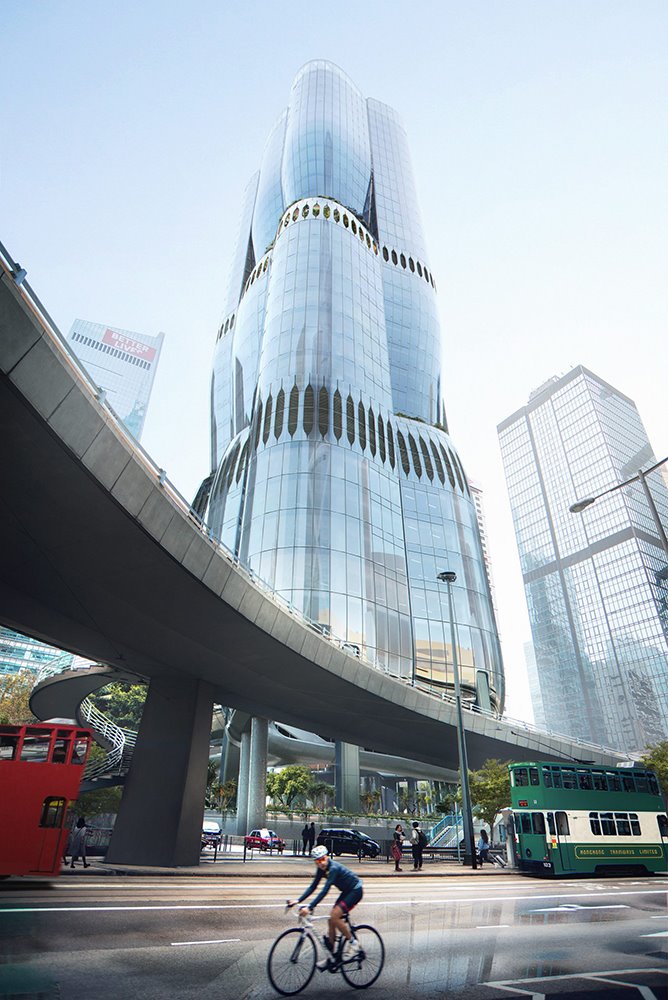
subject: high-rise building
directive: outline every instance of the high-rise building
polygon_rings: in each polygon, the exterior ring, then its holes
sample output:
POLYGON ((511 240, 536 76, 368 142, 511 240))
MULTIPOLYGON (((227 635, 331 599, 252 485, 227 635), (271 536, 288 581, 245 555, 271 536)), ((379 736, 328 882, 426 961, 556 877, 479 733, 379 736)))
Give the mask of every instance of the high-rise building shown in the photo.
POLYGON ((140 440, 164 337, 163 332, 154 337, 77 319, 73 324, 66 339, 94 382, 105 394, 107 400, 123 423, 136 439, 140 440))
MULTIPOLYGON (((568 511, 576 499, 594 496, 629 479, 656 461, 634 402, 581 365, 562 377, 552 378, 532 394, 528 404, 502 422, 498 429, 531 623, 542 706, 537 706, 550 729, 633 752, 668 737, 668 577, 666 559, 646 497, 639 482, 609 494, 578 515, 568 511)), ((659 469, 647 478, 661 521, 668 524, 668 492, 659 469)))
MULTIPOLYGON (((67 339, 72 349, 95 384, 104 392, 109 403, 135 438, 140 440, 164 336, 151 337, 77 319, 73 324, 67 339)), ((6 628, 0 628, 0 673, 13 673, 23 668, 34 670, 42 669, 49 662, 56 662, 64 668, 73 664, 73 655, 6 628)))
POLYGON ((495 596, 495 592, 489 548, 487 524, 486 519, 482 487, 469 477, 468 482, 472 499, 475 507, 485 567, 494 611, 496 616, 497 610, 495 596))
POLYGON ((222 324, 217 335, 212 382, 212 477, 194 504, 214 533, 261 579, 325 633, 337 637, 379 669, 406 680, 450 687, 453 659, 447 588, 436 577, 445 569, 457 573, 453 591, 458 648, 465 696, 485 707, 502 708, 504 696, 503 668, 474 504, 462 464, 448 432, 441 392, 441 349, 435 285, 422 231, 405 132, 394 110, 362 95, 341 69, 326 61, 308 63, 295 78, 288 106, 270 133, 259 172, 251 179, 241 203, 241 223, 222 324))

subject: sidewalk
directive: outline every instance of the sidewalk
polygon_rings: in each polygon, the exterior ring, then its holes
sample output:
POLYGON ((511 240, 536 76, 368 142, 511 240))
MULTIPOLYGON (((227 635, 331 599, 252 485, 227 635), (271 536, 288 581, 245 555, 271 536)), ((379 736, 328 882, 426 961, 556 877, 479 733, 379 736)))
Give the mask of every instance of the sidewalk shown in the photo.
MULTIPOLYGON (((219 855, 215 862, 212 855, 203 854, 199 866, 179 867, 139 866, 109 863, 92 858, 88 858, 90 867, 83 869, 79 863, 75 869, 63 865, 62 873, 84 877, 107 875, 148 876, 177 876, 215 878, 226 878, 267 876, 277 878, 300 878, 314 870, 313 862, 306 856, 259 856, 248 853, 246 863, 237 855, 219 855)), ((395 873, 393 861, 360 861, 356 858, 343 857, 341 862, 365 879, 383 878, 394 879, 418 879, 426 877, 458 877, 472 875, 480 878, 499 877, 518 874, 516 870, 488 865, 474 870, 459 863, 440 861, 427 861, 421 872, 413 872, 411 859, 405 858, 402 873, 395 873)))

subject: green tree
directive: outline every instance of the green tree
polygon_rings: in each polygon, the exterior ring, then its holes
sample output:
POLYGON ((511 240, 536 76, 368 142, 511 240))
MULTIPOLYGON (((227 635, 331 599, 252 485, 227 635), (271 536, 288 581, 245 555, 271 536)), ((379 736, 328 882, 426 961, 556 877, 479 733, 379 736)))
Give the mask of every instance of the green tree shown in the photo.
POLYGON ((641 759, 642 764, 655 773, 663 794, 664 798, 668 799, 668 740, 664 740, 653 746, 649 746, 641 759))
POLYGON ((85 816, 87 820, 93 819, 97 816, 108 813, 114 814, 118 812, 122 795, 122 786, 107 786, 81 793, 70 811, 70 815, 85 816))
POLYGON ((0 724, 7 725, 20 725, 36 721, 29 707, 29 698, 36 681, 35 674, 29 670, 23 669, 18 672, 0 676, 0 724))
POLYGON ((313 804, 314 808, 319 811, 325 810, 327 806, 334 798, 335 792, 333 787, 329 783, 313 781, 308 790, 308 796, 313 804))
POLYGON ((222 813, 225 813, 234 806, 236 802, 237 784, 236 780, 231 779, 219 786, 219 805, 222 813))
POLYGON ((205 794, 205 807, 211 809, 215 808, 219 805, 220 794, 219 767, 216 761, 209 759, 207 766, 207 780, 205 794))
POLYGON ((361 793, 360 800, 363 810, 368 814, 378 809, 381 799, 381 795, 380 791, 377 790, 361 793))
POLYGON ((491 828, 499 811, 510 804, 510 780, 506 762, 492 758, 485 761, 479 770, 469 772, 469 779, 470 793, 473 813, 491 828))
POLYGON ((139 730, 142 714, 147 693, 147 686, 143 684, 128 685, 117 682, 112 682, 91 695, 90 699, 98 710, 102 712, 117 725, 124 729, 139 730))
POLYGON ((289 765, 279 771, 267 773, 267 793, 271 798, 275 805, 291 809, 296 800, 300 798, 304 799, 308 796, 312 781, 311 771, 303 765, 289 765))

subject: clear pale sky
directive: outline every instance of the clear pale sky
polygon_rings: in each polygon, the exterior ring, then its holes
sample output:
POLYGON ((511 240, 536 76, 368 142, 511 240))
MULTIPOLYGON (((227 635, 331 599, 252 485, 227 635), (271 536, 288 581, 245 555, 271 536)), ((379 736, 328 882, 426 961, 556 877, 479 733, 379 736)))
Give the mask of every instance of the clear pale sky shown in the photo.
POLYGON ((443 333, 444 392, 451 433, 468 473, 483 487, 507 676, 509 714, 532 720, 521 644, 531 637, 495 427, 526 402, 530 392, 548 378, 583 363, 636 401, 658 459, 668 454, 667 269, 668 4, 663 0, 445 0, 410 6, 397 2, 250 2, 238 4, 201 0, 189 10, 175 0, 34 2, 0 4, 0 240, 28 272, 28 280, 65 335, 77 317, 150 334, 167 333, 144 434, 144 446, 188 499, 209 470, 209 380, 212 354, 244 185, 258 165, 268 131, 288 98, 290 83, 302 64, 312 58, 331 58, 350 75, 363 92, 397 108, 408 132, 432 270, 437 281, 443 333))

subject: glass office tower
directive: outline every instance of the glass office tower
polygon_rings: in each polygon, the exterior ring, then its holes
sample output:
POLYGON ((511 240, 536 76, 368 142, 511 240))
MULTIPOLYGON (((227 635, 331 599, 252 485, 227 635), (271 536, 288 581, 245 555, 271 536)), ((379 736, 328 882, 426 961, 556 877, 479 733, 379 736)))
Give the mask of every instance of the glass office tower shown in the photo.
POLYGON ((415 679, 443 688, 452 685, 452 650, 447 591, 436 575, 447 568, 457 573, 454 596, 458 651, 466 697, 485 707, 502 708, 504 693, 503 669, 473 501, 460 459, 448 433, 441 393, 440 339, 435 284, 423 237, 405 132, 391 107, 364 98, 347 76, 330 62, 308 63, 295 78, 288 105, 270 133, 259 172, 251 179, 241 203, 241 223, 222 324, 216 342, 212 382, 212 476, 194 504, 216 536, 277 593, 319 627, 378 668, 408 681, 415 679))
MULTIPOLYGON (((605 497, 580 514, 570 514, 569 507, 577 499, 593 496, 628 479, 656 461, 634 402, 581 365, 562 377, 552 379, 533 394, 528 404, 501 423, 498 429, 529 610, 541 700, 535 712, 551 729, 631 752, 668 737, 668 566, 649 507, 639 482, 605 497)), ((661 520, 668 524, 668 491, 659 469, 647 479, 661 520)))

